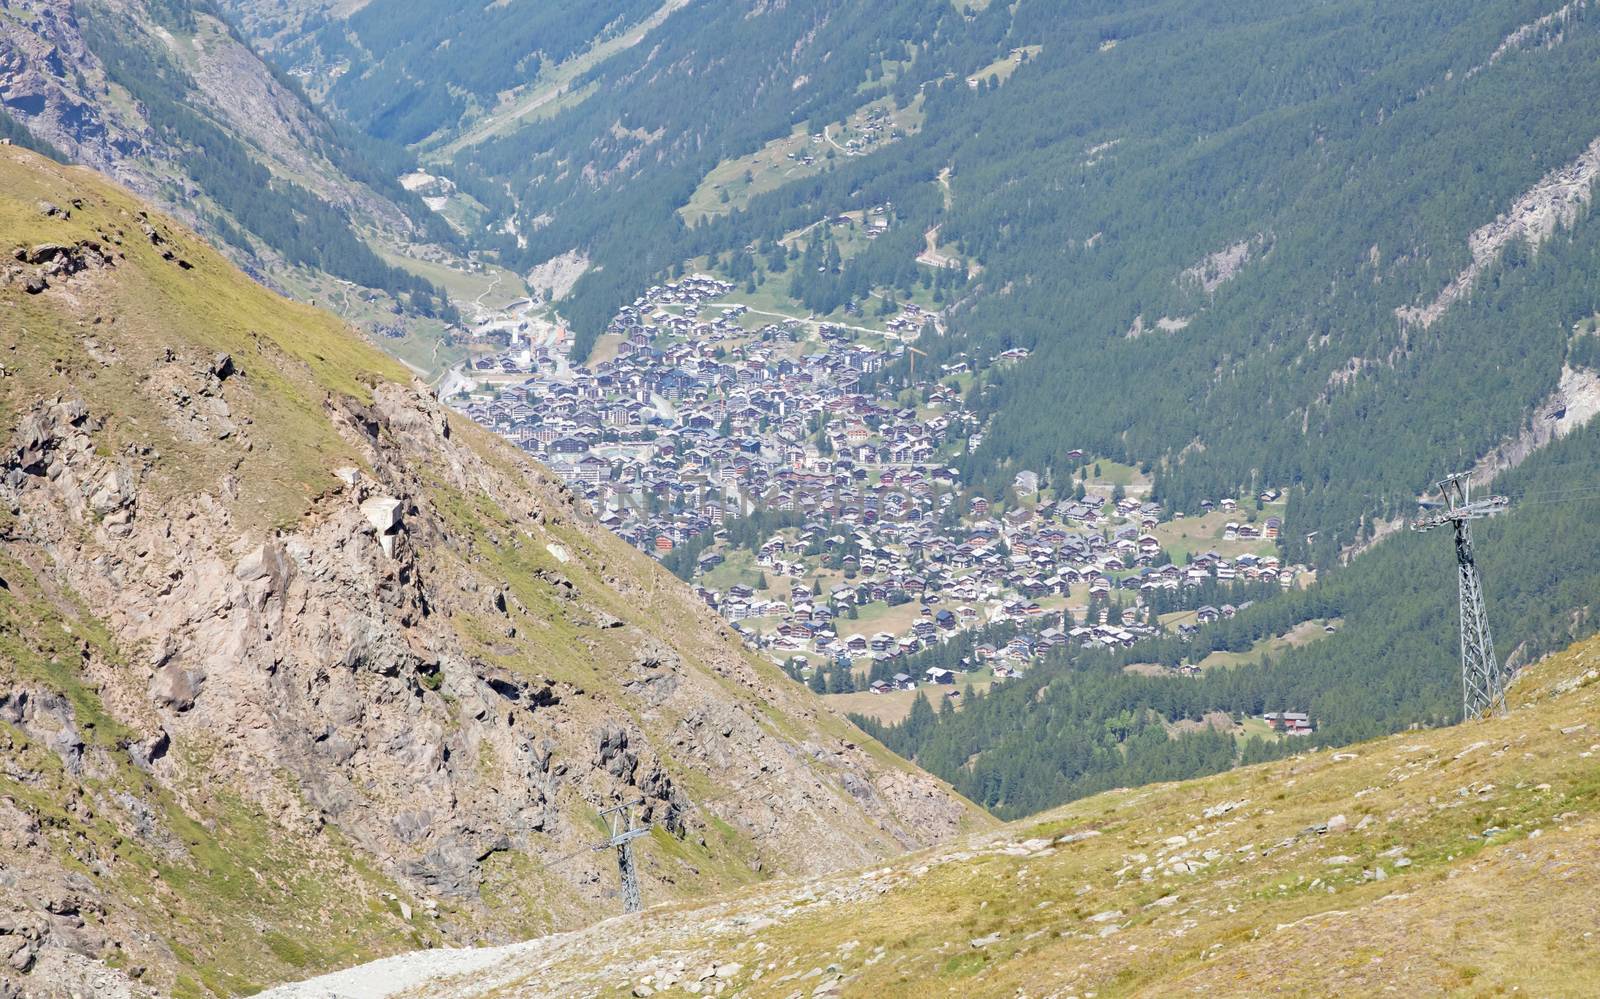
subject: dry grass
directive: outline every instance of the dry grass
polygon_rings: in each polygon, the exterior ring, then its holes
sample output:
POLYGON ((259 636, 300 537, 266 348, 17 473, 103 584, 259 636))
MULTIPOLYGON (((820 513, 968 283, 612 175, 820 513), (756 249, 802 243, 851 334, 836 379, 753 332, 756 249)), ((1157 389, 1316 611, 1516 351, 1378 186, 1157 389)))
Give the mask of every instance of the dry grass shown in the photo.
POLYGON ((1600 706, 1600 639, 1589 640, 1525 672, 1514 690, 1510 717, 1381 739, 1340 752, 1322 751, 1200 780, 1110 792, 942 851, 911 856, 889 869, 748 891, 708 910, 656 909, 629 925, 630 941, 601 959, 595 941, 579 933, 530 945, 527 970, 499 969, 518 995, 625 994, 646 974, 683 958, 689 967, 729 961, 744 965, 732 983, 747 996, 805 995, 836 976, 841 994, 862 996, 1217 995, 1521 994, 1586 997, 1600 989, 1600 706))
POLYGON ((258 445, 251 458, 251 474, 241 479, 233 513, 246 526, 295 519, 328 484, 332 467, 356 461, 324 415, 323 402, 330 393, 366 399, 376 379, 407 380, 406 371, 328 313, 286 301, 245 278, 198 237, 163 220, 155 221, 174 254, 193 265, 188 271, 165 259, 141 232, 137 201, 89 171, 61 166, 14 147, 0 149, 0 242, 6 246, 97 241, 124 254, 113 269, 81 273, 40 296, 26 296, 15 284, 0 293, 7 378, 0 382, 0 404, 13 413, 54 394, 82 398, 95 418, 117 415, 108 428, 111 449, 150 448, 164 457, 163 468, 182 471, 150 485, 155 496, 213 485, 232 472, 244 450, 218 446, 213 439, 185 440, 168 433, 158 414, 172 402, 147 374, 162 367, 164 351, 175 350, 177 363, 193 368, 226 351, 244 373, 231 381, 228 396, 234 419, 258 445), (36 206, 42 199, 63 206, 80 199, 69 220, 44 217, 36 206), (96 343, 116 347, 111 361, 95 360, 91 352, 96 343))
POLYGON ((1223 541, 1225 525, 1231 521, 1242 525, 1248 523, 1251 513, 1256 515, 1255 526, 1260 527, 1270 515, 1281 515, 1281 509, 1275 514, 1271 511, 1259 512, 1242 510, 1230 513, 1218 510, 1200 517, 1188 517, 1159 524, 1153 532, 1166 552, 1176 561, 1181 562, 1188 554, 1214 551, 1226 558, 1235 558, 1240 555, 1251 554, 1265 556, 1277 553, 1275 543, 1264 539, 1223 541))
POLYGON ((948 692, 957 691, 963 695, 953 701, 958 711, 962 705, 968 689, 975 693, 986 692, 995 681, 992 675, 961 677, 956 686, 924 685, 915 690, 903 691, 897 690, 878 695, 867 691, 846 694, 828 695, 824 700, 842 714, 857 714, 872 718, 884 724, 896 724, 908 716, 917 697, 925 695, 935 710, 948 692))
POLYGON ((888 97, 858 108, 844 123, 829 125, 829 140, 810 134, 802 124, 788 136, 776 139, 750 154, 718 163, 703 179, 687 203, 678 210, 686 220, 701 220, 746 207, 752 198, 796 180, 820 174, 859 155, 882 148, 895 140, 888 135, 867 143, 863 151, 853 154, 841 151, 866 123, 870 112, 883 110, 894 128, 909 136, 920 130, 924 118, 920 94, 907 108, 896 108, 888 97), (804 156, 811 156, 812 162, 804 163, 804 156), (725 192, 729 200, 720 200, 725 192))
POLYGON ((1229 668, 1277 656, 1285 650, 1302 646, 1326 637, 1330 625, 1336 630, 1343 624, 1342 619, 1317 619, 1300 623, 1282 635, 1270 637, 1257 642, 1248 650, 1241 652, 1213 651, 1197 664, 1202 671, 1214 668, 1229 668))

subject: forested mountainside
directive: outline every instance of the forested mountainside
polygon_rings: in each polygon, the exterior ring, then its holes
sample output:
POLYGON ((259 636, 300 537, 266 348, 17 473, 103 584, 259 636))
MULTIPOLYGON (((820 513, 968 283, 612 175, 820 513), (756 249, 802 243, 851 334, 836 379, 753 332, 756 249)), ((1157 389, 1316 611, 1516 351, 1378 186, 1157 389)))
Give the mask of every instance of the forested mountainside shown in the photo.
POLYGON ((335 317, 279 298, 246 278, 193 234, 94 174, 0 146, 0 340, 10 441, 0 463, 0 818, 0 994, 232 995, 397 949, 520 938, 620 911, 614 858, 589 848, 605 835, 596 810, 629 801, 650 834, 635 844, 646 900, 691 898, 745 883, 866 863, 987 823, 978 809, 888 752, 742 649, 730 631, 666 572, 595 523, 592 514, 518 451, 456 416, 335 317))
POLYGON ((369 0, 343 18, 289 3, 277 10, 270 4, 234 3, 243 24, 283 47, 282 58, 296 60, 301 73, 356 126, 375 137, 410 144, 453 131, 469 111, 480 113, 494 107, 501 94, 527 84, 579 52, 651 14, 660 0, 550 0, 473 5, 437 0, 369 0))
MULTIPOLYGON (((762 247, 839 212, 891 205, 889 232, 821 278, 782 277, 803 305, 821 314, 876 290, 908 295, 930 275, 916 259, 929 233, 966 272, 949 294, 949 335, 929 348, 934 362, 1021 346, 1034 352, 1022 366, 993 372, 973 398, 995 423, 966 465, 995 493, 1016 468, 1057 467, 1071 447, 1154 467, 1160 496, 1181 506, 1266 483, 1290 489, 1291 552, 1326 558, 1356 538, 1364 514, 1393 515, 1438 473, 1469 464, 1514 433, 1557 386, 1575 323, 1595 313, 1592 228, 1586 224, 1600 112, 1577 96, 1595 90, 1600 38, 1587 0, 1465 5, 1437 0, 1399 6, 1342 0, 1290 11, 1270 1, 1219 5, 1180 0, 963 5, 825 3, 760 5, 704 0, 670 14, 646 36, 564 81, 537 113, 434 145, 441 168, 491 210, 499 251, 522 269, 575 249, 595 264, 563 304, 583 352, 619 306, 687 259, 762 247), (682 212, 713 172, 802 127, 816 134, 875 103, 902 112, 890 141, 831 151, 823 167, 787 171, 783 182, 734 177, 719 190, 730 199, 682 212)), ((385 45, 361 52, 382 3, 317 30, 352 47, 330 98, 371 124, 370 99, 392 78, 385 45)), ((499 88, 510 78, 481 66, 505 61, 480 47, 468 63, 499 88)), ((625 23, 641 11, 599 5, 625 23)), ((761 253, 737 266, 770 270, 761 253)), ((550 59, 575 49, 560 35, 550 59)), ((501 17, 499 4, 470 18, 501 17)))
POLYGON ((455 999, 716 993, 753 997, 856 996, 1254 995, 1363 996, 1395 991, 1429 995, 1530 994, 1579 997, 1594 993, 1600 946, 1591 929, 1600 892, 1594 714, 1600 707, 1600 648, 1593 640, 1552 658, 1517 682, 1511 717, 1364 743, 1342 753, 1317 752, 1200 781, 1113 791, 1002 829, 867 871, 753 889, 708 905, 663 907, 633 921, 556 935, 496 951, 411 955, 268 994, 271 999, 319 999, 330 994, 455 999))
POLYGON ((328 120, 304 100, 295 86, 264 63, 205 0, 112 3, 99 0, 19 0, 0 6, 0 101, 10 122, 66 158, 98 168, 201 228, 258 278, 314 298, 319 287, 346 282, 369 289, 389 323, 398 315, 454 319, 455 309, 437 286, 383 260, 372 245, 450 244, 455 238, 448 225, 398 182, 412 161, 407 154, 328 120))

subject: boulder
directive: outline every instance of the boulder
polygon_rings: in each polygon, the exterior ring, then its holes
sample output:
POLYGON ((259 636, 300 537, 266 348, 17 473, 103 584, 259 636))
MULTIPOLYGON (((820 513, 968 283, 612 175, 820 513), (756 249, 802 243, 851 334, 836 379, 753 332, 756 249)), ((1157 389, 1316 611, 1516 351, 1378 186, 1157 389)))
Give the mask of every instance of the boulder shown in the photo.
POLYGON ((158 729, 155 733, 143 740, 131 743, 126 747, 130 759, 135 767, 145 772, 150 772, 156 762, 165 757, 171 745, 170 736, 165 729, 158 729))
POLYGON ((35 960, 36 952, 34 944, 27 940, 14 940, 7 944, 0 946, 0 953, 10 950, 6 958, 8 966, 20 973, 26 973, 32 966, 35 960))
POLYGON ((283 548, 275 540, 264 543, 242 559, 236 567, 234 575, 239 581, 248 583, 263 579, 272 579, 275 585, 285 577, 287 570, 287 561, 283 548))
POLYGON ((377 533, 385 556, 392 558, 394 554, 395 536, 401 525, 402 519, 402 501, 392 497, 375 497, 362 503, 360 509, 377 533))
POLYGON ((205 673, 195 670, 185 670, 176 663, 170 663, 158 670, 151 682, 150 694, 161 707, 169 707, 181 712, 191 709, 205 682, 205 673))

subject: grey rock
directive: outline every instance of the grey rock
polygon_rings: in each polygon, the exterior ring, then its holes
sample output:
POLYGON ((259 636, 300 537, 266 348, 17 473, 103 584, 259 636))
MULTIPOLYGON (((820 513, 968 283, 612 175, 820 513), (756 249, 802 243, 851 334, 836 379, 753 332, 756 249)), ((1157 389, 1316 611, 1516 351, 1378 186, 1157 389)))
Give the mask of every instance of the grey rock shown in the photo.
POLYGON ((129 744, 126 749, 134 766, 145 772, 151 771, 155 763, 164 758, 171 745, 170 736, 165 729, 158 729, 156 733, 141 741, 129 744))
POLYGON ((235 578, 247 584, 254 584, 252 590, 255 605, 258 610, 274 595, 281 597, 293 573, 294 564, 288 557, 281 543, 274 539, 264 543, 241 559, 234 571, 235 578))
POLYGON ((382 534, 388 533, 401 526, 403 501, 393 497, 375 497, 362 503, 360 508, 362 513, 375 530, 382 534))
POLYGON ((204 685, 206 678, 204 671, 185 669, 175 662, 170 662, 157 671, 151 683, 150 694, 161 707, 169 707, 180 712, 192 709, 204 685))
MULTIPOLYGON (((6 959, 6 963, 14 970, 20 973, 26 973, 33 965, 36 955, 36 949, 34 944, 27 940, 16 940, 6 959)), ((0 952, 4 952, 7 948, 5 944, 0 944, 0 952)))

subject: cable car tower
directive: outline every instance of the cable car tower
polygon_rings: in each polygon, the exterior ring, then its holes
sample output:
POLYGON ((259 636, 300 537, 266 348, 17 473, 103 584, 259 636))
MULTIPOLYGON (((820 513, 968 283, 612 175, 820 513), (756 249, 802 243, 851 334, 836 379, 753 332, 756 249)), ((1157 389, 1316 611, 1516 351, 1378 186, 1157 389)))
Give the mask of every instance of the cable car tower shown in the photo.
POLYGON ((1506 497, 1496 496, 1473 500, 1469 473, 1456 473, 1436 483, 1443 499, 1443 507, 1421 517, 1411 525, 1414 531, 1429 531, 1448 524, 1453 527, 1456 554, 1460 610, 1460 632, 1464 717, 1472 721, 1493 713, 1506 714, 1506 688, 1510 679, 1510 671, 1499 663, 1495 654, 1484 599, 1481 573, 1476 566, 1470 522, 1502 512, 1510 505, 1506 497))
POLYGON ((632 841, 649 833, 650 825, 633 827, 631 809, 644 803, 642 798, 608 808, 598 813, 606 824, 609 837, 607 841, 592 847, 595 852, 616 848, 621 884, 621 895, 625 912, 634 913, 642 910, 642 896, 631 845, 632 841))

